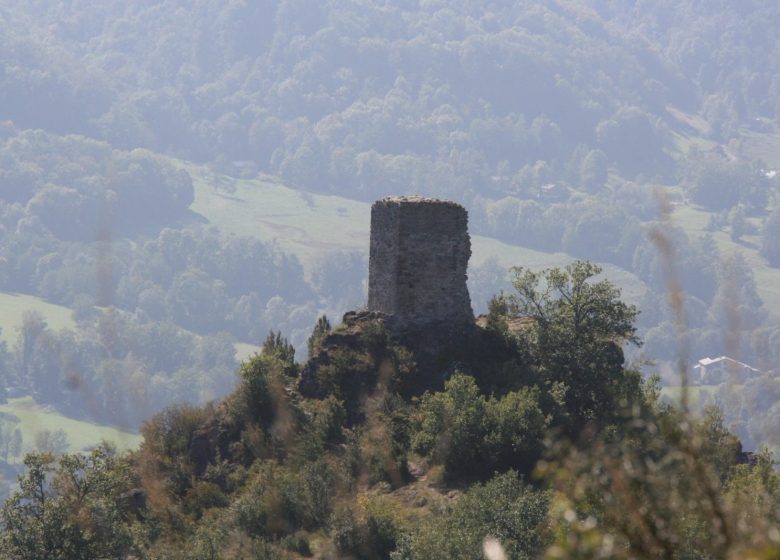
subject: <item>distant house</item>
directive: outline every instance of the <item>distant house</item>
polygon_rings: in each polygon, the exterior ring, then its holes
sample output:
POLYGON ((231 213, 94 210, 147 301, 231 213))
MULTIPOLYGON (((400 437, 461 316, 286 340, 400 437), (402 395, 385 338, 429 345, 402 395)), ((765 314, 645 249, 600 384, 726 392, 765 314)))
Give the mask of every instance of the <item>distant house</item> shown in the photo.
POLYGON ((717 358, 703 358, 698 361, 697 365, 693 368, 696 373, 694 377, 693 381, 703 385, 717 385, 728 380, 743 382, 761 372, 757 369, 744 363, 738 361, 726 356, 722 356, 717 358))
POLYGON ((569 195, 569 189, 565 186, 561 184, 551 183, 552 184, 547 184, 540 187, 537 196, 540 201, 553 202, 563 201, 567 199, 569 195))

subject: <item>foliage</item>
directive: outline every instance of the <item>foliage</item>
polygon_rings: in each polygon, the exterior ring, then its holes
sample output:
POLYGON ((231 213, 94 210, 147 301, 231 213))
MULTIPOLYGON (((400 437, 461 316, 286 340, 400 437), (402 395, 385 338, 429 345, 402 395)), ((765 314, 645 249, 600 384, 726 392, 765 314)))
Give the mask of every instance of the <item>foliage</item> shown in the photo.
POLYGON ((774 267, 780 267, 780 209, 775 209, 766 219, 761 234, 761 246, 760 251, 762 256, 766 258, 770 265, 774 267))
POLYGON ((246 406, 252 419, 259 422, 267 429, 276 421, 284 424, 292 420, 289 416, 285 391, 285 386, 291 383, 290 373, 295 371, 295 363, 288 360, 292 358, 289 352, 292 348, 283 340, 279 340, 279 349, 268 348, 266 352, 256 355, 240 366, 240 375, 244 385, 246 406))
MULTIPOLYGON (((89 456, 30 454, 20 490, 9 499, 1 517, 5 529, 0 548, 7 557, 123 557, 205 558, 226 557, 284 558, 312 554, 328 557, 416 559, 481 558, 486 536, 496 540, 510 558, 549 556, 668 557, 742 557, 751 549, 769 558, 776 548, 778 480, 770 453, 759 454, 749 467, 739 441, 724 425, 724 414, 712 408, 697 422, 661 402, 657 379, 646 384, 624 366, 619 344, 638 343, 635 308, 620 301, 619 291, 590 263, 578 262, 567 268, 536 273, 515 269, 515 293, 494 298, 486 328, 462 347, 440 357, 450 365, 417 365, 415 353, 393 344, 387 332, 376 320, 352 321, 322 335, 310 360, 301 367, 294 361, 294 348, 279 332, 270 333, 261 352, 241 365, 239 389, 219 404, 202 407, 176 404, 145 423, 141 449, 125 458, 102 446, 89 456), (442 390, 413 397, 403 393, 403 378, 423 369, 452 368, 442 390), (462 355, 475 374, 460 374, 452 360, 462 355), (532 486, 521 476, 539 476, 532 486), (479 365, 494 373, 479 374, 479 365)), ((33 321, 30 340, 47 336, 47 326, 33 321)), ((759 398, 757 385, 747 383, 748 399, 759 398)), ((764 379, 766 398, 771 399, 773 385, 764 379)))
POLYGON ((553 455, 564 458, 542 464, 541 471, 553 480, 562 497, 556 543, 548 552, 549 558, 606 556, 613 558, 704 558, 708 557, 741 558, 751 555, 757 558, 769 558, 777 555, 778 539, 773 528, 773 508, 767 506, 773 498, 777 482, 775 473, 769 474, 766 467, 772 461, 766 456, 760 457, 758 468, 737 464, 736 440, 725 431, 718 415, 711 414, 696 425, 690 425, 690 419, 671 409, 658 408, 655 418, 636 418, 627 425, 624 437, 606 436, 589 441, 589 446, 562 453, 558 448, 553 455), (740 491, 749 485, 754 500, 748 503, 740 491), (769 516, 755 525, 745 522, 763 513, 769 516))
POLYGON ((767 203, 771 185, 769 180, 758 166, 730 161, 716 155, 693 153, 688 160, 688 167, 685 171, 685 185, 692 201, 714 211, 728 210, 741 203, 751 209, 760 211, 764 209, 767 203))
POLYGON ((551 496, 549 492, 536 489, 526 483, 513 470, 492 479, 484 484, 475 484, 454 504, 430 520, 428 524, 413 532, 390 557, 394 560, 434 560, 456 558, 477 560, 483 558, 483 540, 490 535, 500 542, 508 558, 528 559, 537 557, 546 543, 548 536, 546 525, 551 496))
POLYGON ((589 422, 608 423, 639 398, 637 394, 638 384, 635 374, 623 370, 623 353, 621 347, 624 343, 639 344, 634 322, 638 314, 638 309, 619 300, 620 292, 608 280, 592 281, 602 270, 589 262, 578 261, 562 270, 555 268, 539 273, 521 268, 513 268, 515 293, 507 295, 508 309, 511 315, 532 320, 530 326, 519 331, 517 335, 531 345, 538 369, 548 388, 561 395, 564 403, 565 426, 570 431, 578 431, 589 422))
POLYGON ((5 464, 21 455, 23 439, 21 429, 16 426, 18 419, 10 415, 10 419, 0 412, 0 457, 5 464))
POLYGON ((362 560, 369 560, 385 558, 395 549, 398 536, 398 529, 390 511, 382 508, 380 504, 360 496, 357 504, 345 504, 335 511, 330 521, 330 529, 336 549, 341 555, 347 554, 362 560))
MULTIPOLYGON (((283 330, 299 353, 306 347, 309 328, 320 313, 339 314, 364 300, 365 254, 334 247, 330 237, 285 235, 284 247, 307 259, 319 255, 304 278, 302 263, 273 243, 218 231, 193 212, 216 203, 241 207, 242 222, 256 223, 235 195, 238 176, 273 205, 261 184, 284 180, 295 202, 320 211, 326 199, 339 209, 337 220, 367 216, 367 205, 354 201, 412 192, 455 199, 468 207, 473 231, 519 246, 542 266, 566 257, 532 254, 529 247, 612 263, 639 276, 661 300, 663 276, 644 235, 656 216, 655 184, 659 178, 676 193, 674 174, 690 199, 714 211, 733 208, 731 235, 750 249, 749 231, 777 189, 768 176, 774 161, 757 162, 748 144, 770 145, 778 112, 774 34, 778 16, 771 1, 700 7, 696 2, 535 4, 490 5, 477 14, 469 3, 440 4, 330 3, 310 12, 293 0, 225 6, 206 0, 183 11, 178 0, 159 8, 142 5, 110 9, 80 0, 68 8, 25 3, 3 11, 1 95, 7 121, 0 123, 0 289, 37 295, 74 309, 80 322, 69 339, 51 331, 34 346, 33 380, 28 375, 29 361, 7 361, 6 376, 34 386, 36 399, 67 413, 88 409, 91 417, 133 426, 174 401, 201 403, 223 396, 233 382, 227 333, 246 343, 260 343, 270 328, 283 330), (93 345, 95 305, 114 307, 167 340, 129 337, 117 353, 110 339, 93 345), (202 345, 181 328, 212 339, 202 345), (220 360, 196 360, 204 348, 220 360), (177 49, 181 37, 192 37, 191 45, 177 49), (524 76, 522 87, 506 76, 524 76), (75 337, 79 352, 68 352, 75 337)), ((689 292, 710 307, 715 274, 693 238, 677 247, 689 292)), ((470 271, 475 310, 506 284, 502 270, 470 271)), ((690 335, 696 350, 712 348, 717 319, 690 335)), ((274 218, 262 224, 263 240, 279 237, 278 227, 299 227, 274 218)), ((659 327, 654 340, 669 340, 671 328, 663 316, 647 328, 659 327)), ((744 360, 757 364, 758 349, 750 347, 744 360)), ((771 235, 766 234, 764 254, 771 261, 771 235)), ((771 276, 758 275, 771 296, 771 276)), ((349 239, 359 230, 337 227, 349 239)), ((694 230, 696 220, 681 219, 694 230)))
POLYGON ((310 362, 311 368, 303 370, 299 387, 306 396, 326 397, 332 395, 343 403, 349 425, 364 419, 363 401, 376 393, 384 394, 398 391, 411 381, 414 364, 413 359, 407 350, 392 343, 384 324, 373 320, 361 325, 359 331, 348 337, 343 345, 336 329, 333 338, 325 338, 310 362))
POLYGON ((59 429, 54 431, 47 430, 43 430, 37 433, 35 437, 35 447, 39 453, 46 453, 54 455, 58 455, 62 454, 68 450, 69 445, 67 440, 67 436, 63 430, 59 429))
POLYGON ((181 404, 168 407, 145 423, 142 428, 144 439, 143 445, 155 454, 161 457, 174 457, 183 455, 189 451, 189 447, 194 433, 203 423, 207 416, 207 410, 186 404, 181 404))
POLYGON ((293 346, 283 337, 280 331, 275 333, 271 330, 262 347, 262 351, 270 357, 274 357, 283 363, 287 364, 291 367, 294 366, 294 355, 295 351, 293 346))
POLYGON ((318 318, 318 319, 307 342, 308 352, 309 356, 313 355, 316 347, 319 342, 325 335, 331 331, 331 326, 327 316, 323 315, 318 318))
POLYGON ((401 487, 408 476, 407 453, 410 446, 410 428, 409 408, 398 394, 388 394, 385 389, 381 388, 365 400, 363 407, 366 420, 363 425, 352 430, 356 457, 360 464, 358 477, 373 485, 382 482, 390 484, 394 488, 401 487))
POLYGON ((425 393, 420 402, 416 429, 412 438, 412 449, 444 467, 447 476, 454 479, 464 476, 478 476, 512 467, 529 471, 541 452, 541 441, 548 422, 539 408, 538 393, 533 389, 526 388, 508 393, 499 399, 486 397, 481 394, 473 378, 457 372, 445 385, 445 391, 440 393, 425 393))
MULTIPOLYGON (((386 192, 456 193, 469 184, 491 184, 491 176, 516 177, 521 185, 541 161, 554 171, 584 144, 603 151, 624 173, 656 173, 669 163, 667 127, 677 125, 665 109, 674 106, 704 116, 710 127, 701 133, 726 142, 744 121, 777 118, 777 65, 772 49, 776 12, 771 2, 756 2, 747 7, 719 4, 702 7, 692 1, 636 5, 576 3, 562 7, 533 4, 492 5, 479 12, 467 3, 437 5, 333 4, 309 11, 293 0, 224 7, 204 0, 183 19, 176 3, 163 10, 131 5, 114 10, 81 1, 71 7, 18 6, 4 14, 7 28, 30 30, 3 39, 9 69, 3 76, 3 105, 16 126, 91 135, 119 148, 137 147, 180 154, 191 160, 207 160, 238 173, 259 168, 283 177, 288 184, 323 192, 341 191, 372 199, 386 192), (181 36, 192 38, 192 49, 167 48, 181 36), (106 40, 116 28, 124 29, 121 43, 106 40), (504 79, 508 74, 528 77, 523 86, 504 79), (157 29, 151 41, 141 31, 157 29), (54 37, 47 32, 53 24, 60 26, 54 37), (632 31, 647 30, 639 42, 632 31), (255 167, 233 165, 250 159, 255 167), (290 46, 289 37, 299 37, 299 44, 290 46)), ((30 170, 21 166, 8 174, 20 198, 26 194, 23 179, 30 170)), ((138 177, 155 176, 140 165, 117 185, 139 187, 138 177)), ((98 156, 106 149, 96 142, 90 151, 98 156)))
POLYGON ((4 505, 0 519, 3 530, 0 539, 0 553, 3 557, 25 559, 70 559, 126 556, 133 551, 133 532, 122 508, 120 496, 130 488, 133 480, 126 459, 117 456, 111 447, 102 444, 88 455, 63 455, 56 462, 50 454, 30 454, 25 458, 26 473, 19 481, 20 489, 12 495, 4 505))
POLYGON ((259 537, 274 538, 295 533, 296 529, 310 529, 319 527, 326 523, 329 518, 333 488, 334 476, 328 465, 323 462, 312 462, 298 471, 285 469, 281 466, 273 463, 257 463, 249 474, 248 484, 232 506, 235 512, 237 526, 252 536, 259 537))
MULTIPOLYGON (((379 510, 348 512, 353 496, 387 481, 404 496, 409 445, 453 474, 491 475, 479 469, 531 469, 548 426, 578 440, 581 446, 553 457, 572 477, 558 491, 575 504, 559 525, 563 553, 586 555, 578 531, 618 553, 657 555, 748 555, 748 546, 771 555, 777 493, 771 458, 763 454, 755 467, 733 465, 739 446, 712 410, 699 425, 647 407, 638 374, 625 368, 623 351, 645 327, 651 356, 669 359, 678 339, 674 319, 662 303, 669 268, 645 234, 655 227, 654 182, 679 183, 689 200, 720 215, 711 221, 749 249, 751 228, 777 193, 765 165, 745 162, 748 140, 769 143, 780 115, 776 2, 492 2, 237 2, 102 3, 77 1, 9 3, 0 14, 0 101, 6 121, 0 122, 0 289, 36 295, 75 309, 76 328, 61 331, 43 317, 27 316, 12 347, 0 346, 0 385, 30 390, 39 404, 131 426, 161 410, 144 428, 145 444, 133 458, 151 505, 142 522, 131 513, 111 532, 97 518, 107 502, 74 511, 72 489, 52 485, 46 499, 63 524, 29 514, 7 538, 28 537, 37 557, 67 554, 45 549, 49 534, 67 543, 74 558, 127 556, 126 533, 138 521, 148 530, 137 556, 169 558, 282 557, 284 547, 302 552, 301 527, 327 533, 346 554, 386 557, 406 529, 379 510), (649 286, 642 323, 610 284, 596 281, 597 268, 580 263, 565 271, 516 272, 516 294, 495 300, 483 348, 455 348, 450 363, 472 353, 468 376, 451 374, 459 364, 420 367, 379 328, 365 329, 354 338, 318 323, 309 346, 315 365, 300 369, 294 359, 320 310, 337 313, 363 299, 364 254, 326 256, 304 278, 302 263, 273 244, 218 232, 192 211, 197 186, 228 202, 238 176, 253 179, 260 171, 301 190, 296 203, 310 205, 334 193, 363 200, 410 192, 456 199, 468 206, 473 230, 515 244, 618 264, 649 286), (217 407, 167 406, 174 402, 204 403, 225 395, 235 383, 233 341, 260 342, 270 328, 281 329, 266 340, 263 353, 242 365, 240 389, 217 407), (446 387, 412 402, 408 397, 449 377, 446 387)), ((723 234, 698 239, 670 229, 692 325, 681 341, 703 356, 720 352, 723 326, 744 361, 778 363, 778 327, 771 323, 746 259, 719 266, 723 234)), ((452 555, 477 556, 482 531, 501 522, 489 507, 518 492, 509 482, 494 491, 466 489, 461 516, 431 537, 452 555)), ((723 401, 755 443, 778 425, 773 382, 768 375, 746 384, 743 400, 723 401), (743 403, 762 409, 743 421, 743 403)), ((474 295, 504 289, 505 275, 491 263, 471 275, 474 295)), ((777 266, 776 215, 765 218, 761 254, 777 266)), ((33 468, 40 481, 57 480, 68 456, 33 468)), ((512 555, 538 554, 538 545, 522 539, 512 555)), ((326 238, 301 250, 320 253, 326 238)), ((32 513, 24 498, 14 511, 32 513)), ((440 514, 423 508, 421 519, 440 514)))

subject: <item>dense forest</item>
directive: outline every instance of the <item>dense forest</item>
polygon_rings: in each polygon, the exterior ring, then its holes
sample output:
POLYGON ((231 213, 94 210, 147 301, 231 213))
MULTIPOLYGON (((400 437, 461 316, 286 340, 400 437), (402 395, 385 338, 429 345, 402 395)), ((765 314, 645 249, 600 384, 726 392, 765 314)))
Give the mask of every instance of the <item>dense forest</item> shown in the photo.
POLYGON ((3 512, 4 553, 13 558, 56 556, 51 543, 68 542, 60 557, 279 557, 284 554, 409 558, 479 557, 486 533, 502 541, 510 557, 743 557, 749 548, 771 557, 776 546, 776 478, 769 449, 780 451, 780 292, 780 12, 776 2, 577 0, 572 2, 231 0, 33 1, 0 5, 0 389, 0 435, 0 497, 14 493, 3 512), (353 224, 367 218, 368 202, 399 193, 454 199, 466 207, 476 250, 468 276, 474 311, 490 314, 485 337, 435 372, 371 323, 339 326, 339 317, 366 304, 367 238, 353 224), (613 296, 601 311, 623 310, 620 357, 589 340, 575 359, 558 344, 566 335, 512 330, 532 278, 512 275, 509 264, 536 270, 580 259, 597 262, 605 269, 594 285, 619 270, 626 303, 613 296), (16 415, 21 398, 71 418, 143 431, 144 445, 129 456, 103 445, 87 455, 71 455, 63 431, 24 432, 16 415), (692 367, 701 358, 727 355, 752 368, 746 377, 722 370, 696 379, 692 367), (319 370, 316 395, 298 389, 309 358, 331 353, 334 363, 319 370), (339 350, 331 337, 346 330, 358 338, 358 346, 339 350), (30 307, 15 321, 9 303, 23 296, 30 307), (393 363, 392 379, 375 380, 380 364, 393 363), (615 515, 648 503, 633 519, 615 515), (336 221, 316 221, 330 207, 336 221), (437 383, 409 386, 412 376, 437 383), (476 254, 490 241, 491 258, 476 254), (742 526, 756 527, 752 542, 742 526))

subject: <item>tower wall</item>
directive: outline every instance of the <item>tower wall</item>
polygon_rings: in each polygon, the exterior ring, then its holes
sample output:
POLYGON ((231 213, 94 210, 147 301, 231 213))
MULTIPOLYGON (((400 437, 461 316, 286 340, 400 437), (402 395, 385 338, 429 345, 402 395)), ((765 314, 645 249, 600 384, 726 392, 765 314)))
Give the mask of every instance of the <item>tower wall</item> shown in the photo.
POLYGON ((466 284, 468 263, 471 253, 467 213, 463 207, 453 202, 419 197, 389 197, 376 202, 372 205, 369 271, 369 310, 382 312, 390 316, 395 327, 402 328, 435 323, 457 325, 474 322, 473 313, 466 284))

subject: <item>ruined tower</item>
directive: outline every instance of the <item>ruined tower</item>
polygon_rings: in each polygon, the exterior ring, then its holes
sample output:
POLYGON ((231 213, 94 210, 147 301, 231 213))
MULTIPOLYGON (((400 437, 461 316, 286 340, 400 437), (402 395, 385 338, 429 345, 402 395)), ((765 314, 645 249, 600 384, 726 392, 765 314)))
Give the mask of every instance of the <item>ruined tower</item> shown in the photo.
POLYGON ((470 240, 467 227, 467 212, 461 205, 448 201, 411 196, 385 198, 374 203, 371 213, 368 308, 388 315, 390 324, 394 330, 414 330, 419 327, 434 326, 450 330, 473 324, 474 318, 466 282, 468 261, 471 254, 470 240))

